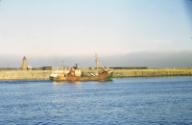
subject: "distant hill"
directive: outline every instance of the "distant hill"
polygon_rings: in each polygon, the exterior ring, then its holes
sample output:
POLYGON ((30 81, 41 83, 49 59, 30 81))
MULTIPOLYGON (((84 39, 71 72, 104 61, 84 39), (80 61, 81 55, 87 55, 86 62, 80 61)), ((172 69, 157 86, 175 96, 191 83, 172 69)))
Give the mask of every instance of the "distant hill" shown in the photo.
MULTIPOLYGON (((140 52, 136 53, 131 53, 123 55, 105 56, 100 55, 100 59, 101 63, 105 66, 112 67, 192 67, 192 52, 169 52, 171 53, 165 52, 158 53, 156 52, 140 52)), ((61 65, 67 66, 71 66, 77 63, 80 66, 95 66, 95 60, 94 55, 92 56, 83 57, 79 56, 65 57, 42 57, 40 58, 30 57, 26 55, 30 66, 34 67, 39 66, 63 66, 61 65)), ((21 62, 22 57, 16 57, 8 56, 4 57, 0 56, 0 67, 19 67, 21 62)))

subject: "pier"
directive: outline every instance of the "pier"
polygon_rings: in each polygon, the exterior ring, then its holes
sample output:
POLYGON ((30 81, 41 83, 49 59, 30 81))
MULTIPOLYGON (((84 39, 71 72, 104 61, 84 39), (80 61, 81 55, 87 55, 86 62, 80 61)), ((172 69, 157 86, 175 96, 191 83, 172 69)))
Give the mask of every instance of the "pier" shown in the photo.
MULTIPOLYGON (((147 69, 112 69, 113 73, 113 78, 132 77, 153 77, 170 76, 192 76, 192 68, 154 68, 153 69, 149 68, 147 69)), ((49 80, 49 76, 52 72, 54 70, 50 69, 38 69, 32 70, 34 69, 28 70, 23 70, 17 69, 19 70, 13 69, 1 69, 0 72, 0 80, 49 80)), ((87 73, 96 71, 96 69, 82 68, 81 67, 82 72, 87 73)))

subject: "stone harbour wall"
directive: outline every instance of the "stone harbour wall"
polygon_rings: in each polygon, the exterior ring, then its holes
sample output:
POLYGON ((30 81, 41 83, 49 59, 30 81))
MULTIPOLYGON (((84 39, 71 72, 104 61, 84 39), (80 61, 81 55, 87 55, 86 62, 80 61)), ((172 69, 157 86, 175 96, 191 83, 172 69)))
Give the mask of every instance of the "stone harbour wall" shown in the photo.
MULTIPOLYGON (((192 68, 168 68, 166 69, 111 69, 112 72, 113 70, 113 76, 114 78, 129 77, 153 77, 170 76, 192 76, 192 68)), ((0 80, 49 80, 49 76, 52 72, 52 70, 0 70, 0 80)), ((91 72, 96 72, 96 70, 92 69, 85 68, 87 69, 82 69, 82 72, 86 73, 91 72)))
POLYGON ((51 75, 51 70, 0 70, 0 80, 48 80, 49 78, 50 73, 51 75))

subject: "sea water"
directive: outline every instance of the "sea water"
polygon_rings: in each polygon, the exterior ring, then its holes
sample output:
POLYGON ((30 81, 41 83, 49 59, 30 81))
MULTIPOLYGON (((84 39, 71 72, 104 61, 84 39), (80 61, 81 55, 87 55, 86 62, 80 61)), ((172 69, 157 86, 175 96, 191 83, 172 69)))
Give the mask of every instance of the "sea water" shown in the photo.
POLYGON ((49 81, 0 81, 0 125, 66 125, 139 125, 192 125, 192 77, 164 77, 162 78, 131 78, 115 79, 110 82, 81 82, 73 83, 63 82, 57 83, 49 81))

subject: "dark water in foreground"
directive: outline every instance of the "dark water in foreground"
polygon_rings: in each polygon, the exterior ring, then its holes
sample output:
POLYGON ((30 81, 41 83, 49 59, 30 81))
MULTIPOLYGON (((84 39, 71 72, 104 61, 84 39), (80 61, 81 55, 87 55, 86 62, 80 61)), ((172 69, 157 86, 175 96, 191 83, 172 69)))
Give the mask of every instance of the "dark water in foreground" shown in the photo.
POLYGON ((134 78, 116 79, 112 82, 102 83, 94 82, 76 83, 78 84, 67 83, 56 85, 49 81, 0 81, 0 125, 7 125, 60 125, 64 124, 69 125, 192 125, 192 77, 173 77, 171 78, 134 78))

